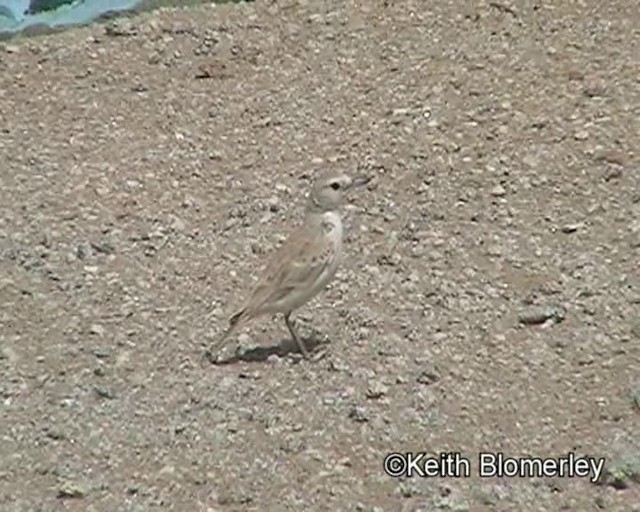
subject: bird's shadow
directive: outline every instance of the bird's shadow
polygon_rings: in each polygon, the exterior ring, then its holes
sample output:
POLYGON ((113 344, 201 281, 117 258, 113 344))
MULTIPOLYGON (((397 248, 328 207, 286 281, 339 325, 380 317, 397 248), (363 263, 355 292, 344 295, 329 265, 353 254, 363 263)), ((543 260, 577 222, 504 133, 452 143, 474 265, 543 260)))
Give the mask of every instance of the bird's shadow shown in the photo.
MULTIPOLYGON (((278 344, 264 347, 259 346, 225 358, 219 358, 214 354, 207 350, 204 357, 212 364, 220 366, 234 364, 240 362, 248 362, 252 363, 261 362, 265 362, 272 356, 283 358, 289 355, 295 355, 300 356, 298 360, 302 359, 302 355, 300 349, 295 341, 287 337, 278 344)), ((301 339, 312 356, 329 343, 329 341, 318 336, 313 335, 301 339)))

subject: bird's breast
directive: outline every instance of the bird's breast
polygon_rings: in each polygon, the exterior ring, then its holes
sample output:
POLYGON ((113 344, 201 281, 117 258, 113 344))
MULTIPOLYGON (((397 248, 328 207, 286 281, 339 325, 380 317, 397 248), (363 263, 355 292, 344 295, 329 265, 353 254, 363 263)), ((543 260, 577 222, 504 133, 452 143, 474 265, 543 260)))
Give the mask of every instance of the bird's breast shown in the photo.
MULTIPOLYGON (((328 212, 323 215, 321 225, 328 243, 326 248, 333 253, 334 266, 337 267, 341 259, 342 253, 343 226, 340 216, 333 212, 328 212)), ((335 271, 334 267, 331 271, 335 271)))
POLYGON ((323 215, 322 223, 321 223, 327 239, 327 250, 332 254, 330 268, 330 272, 334 273, 342 258, 342 250, 343 228, 342 222, 340 216, 336 213, 332 212, 328 212, 323 215))
POLYGON ((342 222, 340 217, 337 213, 333 212, 327 212, 322 215, 321 225, 326 235, 332 238, 342 240, 343 230, 342 222))

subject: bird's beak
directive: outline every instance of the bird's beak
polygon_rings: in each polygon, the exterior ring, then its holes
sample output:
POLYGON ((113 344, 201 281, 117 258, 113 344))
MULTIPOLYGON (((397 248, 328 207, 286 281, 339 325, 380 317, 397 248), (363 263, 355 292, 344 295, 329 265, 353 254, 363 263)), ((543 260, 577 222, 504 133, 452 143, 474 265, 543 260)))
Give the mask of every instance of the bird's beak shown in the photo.
POLYGON ((367 184, 372 180, 372 176, 366 175, 358 175, 353 178, 351 186, 356 187, 363 186, 367 184))

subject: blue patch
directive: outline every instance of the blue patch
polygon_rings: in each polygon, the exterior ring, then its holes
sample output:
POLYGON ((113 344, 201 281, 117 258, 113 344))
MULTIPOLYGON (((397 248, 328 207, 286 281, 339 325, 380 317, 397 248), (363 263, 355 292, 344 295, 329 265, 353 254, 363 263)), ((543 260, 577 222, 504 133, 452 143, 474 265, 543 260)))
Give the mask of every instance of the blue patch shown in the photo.
POLYGON ((96 19, 101 15, 108 12, 117 12, 131 9, 141 4, 143 0, 0 0, 0 34, 15 34, 35 25, 42 25, 53 28, 68 25, 77 25, 86 24, 96 19))

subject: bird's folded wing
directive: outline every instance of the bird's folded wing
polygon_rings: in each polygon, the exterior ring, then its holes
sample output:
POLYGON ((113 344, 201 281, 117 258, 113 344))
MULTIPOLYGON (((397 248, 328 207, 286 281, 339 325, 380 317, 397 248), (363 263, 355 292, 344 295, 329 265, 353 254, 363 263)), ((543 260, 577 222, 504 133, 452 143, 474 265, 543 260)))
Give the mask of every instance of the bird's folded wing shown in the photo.
POLYGON ((325 270, 329 263, 328 258, 324 257, 325 244, 322 238, 318 237, 293 237, 275 253, 273 258, 265 271, 264 276, 253 291, 250 302, 256 305, 271 304, 278 302, 299 289, 305 289, 311 287, 315 283, 325 270))

